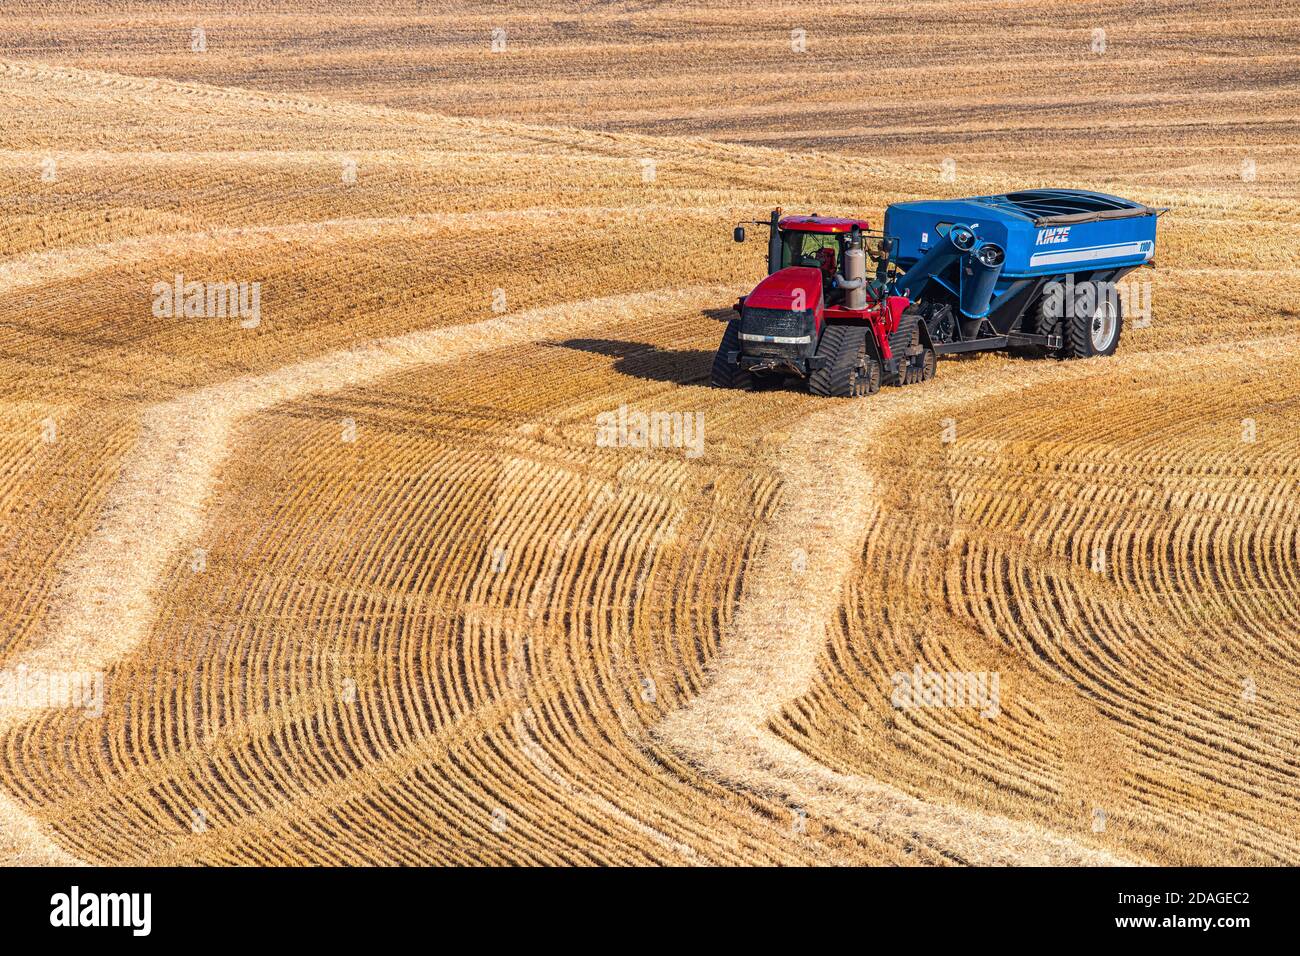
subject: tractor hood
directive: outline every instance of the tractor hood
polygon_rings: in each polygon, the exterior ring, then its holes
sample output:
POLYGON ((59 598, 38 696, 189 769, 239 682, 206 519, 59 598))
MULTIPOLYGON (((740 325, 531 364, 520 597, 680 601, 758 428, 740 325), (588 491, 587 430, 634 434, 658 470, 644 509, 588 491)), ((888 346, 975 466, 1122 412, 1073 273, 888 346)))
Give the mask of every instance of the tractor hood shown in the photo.
POLYGON ((744 300, 747 307, 768 309, 806 311, 820 308, 822 292, 822 273, 820 269, 803 266, 792 266, 773 273, 764 278, 744 300))

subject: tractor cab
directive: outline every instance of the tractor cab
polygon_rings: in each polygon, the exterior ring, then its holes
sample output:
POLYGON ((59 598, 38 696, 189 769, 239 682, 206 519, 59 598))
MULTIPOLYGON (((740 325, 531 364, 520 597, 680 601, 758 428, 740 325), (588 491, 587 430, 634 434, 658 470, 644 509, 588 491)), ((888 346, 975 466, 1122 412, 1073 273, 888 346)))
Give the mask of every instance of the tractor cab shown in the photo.
POLYGON ((824 300, 831 305, 844 297, 834 281, 837 273, 842 273, 845 255, 856 227, 859 235, 870 230, 869 223, 865 220, 814 216, 787 216, 779 219, 775 231, 779 238, 779 255, 769 258, 769 275, 782 269, 793 267, 816 268, 822 273, 824 300))

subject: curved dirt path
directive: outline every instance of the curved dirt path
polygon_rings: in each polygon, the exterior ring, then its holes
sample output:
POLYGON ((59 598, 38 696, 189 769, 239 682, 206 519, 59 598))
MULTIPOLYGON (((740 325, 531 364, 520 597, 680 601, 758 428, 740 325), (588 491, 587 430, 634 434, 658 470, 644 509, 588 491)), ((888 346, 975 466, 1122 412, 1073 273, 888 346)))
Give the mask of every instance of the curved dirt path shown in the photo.
MULTIPOLYGON (((835 824, 929 846, 956 861, 980 865, 1120 865, 1134 862, 1036 826, 959 807, 926 802, 884 782, 830 770, 768 730, 768 719, 811 689, 826 640, 826 623, 838 611, 844 580, 856 563, 879 505, 867 458, 879 435, 903 416, 936 412, 933 440, 939 441, 939 413, 957 401, 974 402, 1061 376, 1083 377, 1100 371, 1093 363, 1049 363, 1018 363, 990 371, 991 379, 973 384, 964 369, 954 369, 921 387, 885 391, 867 401, 836 401, 801 423, 798 434, 782 448, 776 464, 786 492, 761 555, 747 573, 742 603, 711 670, 708 688, 687 706, 670 715, 655 728, 657 740, 720 780, 776 797, 835 824), (805 570, 794 570, 796 552, 807 554, 805 570)), ((1168 361, 1168 356, 1128 356, 1135 366, 1168 361)))
MULTIPOLYGON (((241 420, 284 402, 361 385, 412 367, 461 361, 498 348, 625 323, 662 309, 703 307, 714 304, 731 290, 721 287, 694 287, 629 294, 537 309, 475 323, 403 334, 271 371, 192 391, 145 411, 137 444, 127 457, 101 511, 94 531, 81 545, 62 574, 53 598, 60 609, 50 639, 5 663, 9 669, 25 667, 32 671, 101 671, 132 650, 146 634, 155 612, 152 590, 180 548, 198 533, 219 467, 230 452, 232 433, 241 420)), ((0 864, 73 862, 13 800, 0 793, 0 864)), ((0 711, 0 734, 42 709, 12 705, 0 711)))

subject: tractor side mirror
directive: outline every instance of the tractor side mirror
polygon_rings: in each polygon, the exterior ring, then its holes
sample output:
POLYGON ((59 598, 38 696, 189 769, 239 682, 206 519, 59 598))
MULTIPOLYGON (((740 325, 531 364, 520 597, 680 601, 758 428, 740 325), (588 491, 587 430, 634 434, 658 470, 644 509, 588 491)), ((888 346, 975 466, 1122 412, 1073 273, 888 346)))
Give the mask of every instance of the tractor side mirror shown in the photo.
POLYGON ((735 226, 733 233, 733 238, 736 243, 743 243, 745 240, 745 230, 743 226, 735 226))

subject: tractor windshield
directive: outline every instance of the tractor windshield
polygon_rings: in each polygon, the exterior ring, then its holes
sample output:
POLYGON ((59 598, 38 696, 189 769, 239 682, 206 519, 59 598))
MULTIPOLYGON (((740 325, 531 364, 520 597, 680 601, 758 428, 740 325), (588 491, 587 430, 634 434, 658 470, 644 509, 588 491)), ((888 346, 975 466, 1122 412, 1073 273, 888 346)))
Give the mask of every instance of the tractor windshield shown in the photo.
POLYGON ((815 232, 783 231, 782 236, 782 268, 793 266, 806 266, 824 269, 832 273, 838 266, 842 237, 838 234, 815 232))

